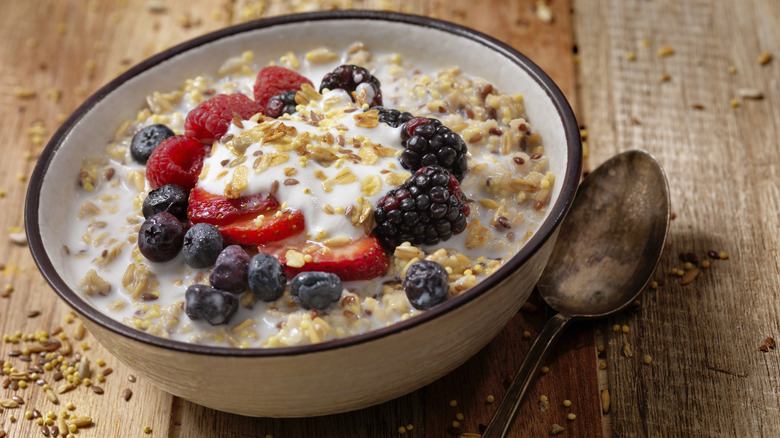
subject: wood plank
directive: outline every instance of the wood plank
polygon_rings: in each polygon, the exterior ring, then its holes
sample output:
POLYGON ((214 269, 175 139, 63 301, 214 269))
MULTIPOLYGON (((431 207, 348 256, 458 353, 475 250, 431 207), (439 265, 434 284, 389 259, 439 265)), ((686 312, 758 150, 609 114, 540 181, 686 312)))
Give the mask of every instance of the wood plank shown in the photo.
POLYGON ((581 121, 587 124, 592 161, 597 164, 620 150, 643 147, 658 157, 668 174, 676 219, 672 222, 668 247, 656 278, 665 284, 642 295, 640 309, 634 316, 622 315, 609 322, 630 326, 630 334, 607 331, 609 383, 613 401, 611 413, 615 436, 773 436, 780 435, 777 351, 761 352, 757 347, 778 333, 777 291, 780 281, 778 262, 778 166, 780 155, 775 143, 780 129, 780 87, 776 86, 780 67, 776 60, 761 66, 756 60, 764 50, 780 55, 779 3, 759 0, 746 2, 633 2, 611 1, 575 3, 574 25, 581 56, 581 121), (709 250, 726 251, 729 260, 712 260, 693 283, 685 285, 670 271, 684 268, 677 254, 691 252, 704 261, 709 250), (739 88, 755 88, 764 92, 764 100, 740 99, 739 88), (634 356, 627 359, 621 352, 624 341, 633 346, 634 356), (660 58, 656 52, 668 44, 675 54, 660 58), (653 357, 650 366, 641 361, 644 353, 653 357), (736 98, 740 106, 733 109, 729 100, 736 98), (627 53, 634 52, 636 61, 628 61, 627 53))

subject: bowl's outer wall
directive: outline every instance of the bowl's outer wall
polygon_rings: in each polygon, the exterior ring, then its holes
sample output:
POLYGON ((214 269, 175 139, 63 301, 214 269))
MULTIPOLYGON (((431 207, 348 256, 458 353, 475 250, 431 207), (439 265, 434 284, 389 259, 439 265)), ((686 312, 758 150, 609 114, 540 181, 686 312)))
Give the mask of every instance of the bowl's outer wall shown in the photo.
POLYGON ((475 32, 423 18, 386 13, 337 12, 332 14, 318 13, 292 18, 279 17, 225 29, 218 39, 210 34, 157 56, 134 68, 91 97, 62 127, 47 146, 31 180, 26 220, 32 253, 47 280, 67 303, 76 310, 97 339, 129 366, 169 392, 208 407, 253 416, 310 416, 346 411, 385 401, 424 386, 462 364, 493 338, 525 301, 542 271, 552 248, 557 229, 575 194, 581 166, 581 148, 578 128, 568 104, 549 78, 510 49, 475 32), (274 59, 290 50, 301 51, 322 45, 322 40, 336 49, 360 40, 393 53, 434 39, 437 43, 415 53, 420 64, 451 66, 441 59, 463 64, 464 70, 489 79, 501 90, 523 94, 532 127, 542 135, 553 172, 557 177, 548 219, 515 258, 471 290, 418 317, 359 336, 317 345, 266 350, 234 350, 179 343, 138 332, 97 312, 77 292, 77 274, 68 274, 62 257, 63 214, 76 214, 50 210, 75 196, 75 183, 82 157, 99 155, 122 119, 133 118, 144 97, 153 91, 175 89, 188 77, 216 71, 223 59, 251 48, 257 59, 274 59))
POLYGON ((281 417, 315 416, 349 411, 384 402, 411 392, 452 371, 475 354, 496 336, 531 293, 551 252, 555 239, 550 239, 531 259, 478 300, 474 300, 433 320, 396 334, 346 348, 322 351, 305 355, 258 358, 228 358, 193 354, 141 344, 84 319, 85 323, 93 335, 123 362, 168 392, 206 407, 248 416, 281 417), (175 376, 189 376, 186 380, 175 376))

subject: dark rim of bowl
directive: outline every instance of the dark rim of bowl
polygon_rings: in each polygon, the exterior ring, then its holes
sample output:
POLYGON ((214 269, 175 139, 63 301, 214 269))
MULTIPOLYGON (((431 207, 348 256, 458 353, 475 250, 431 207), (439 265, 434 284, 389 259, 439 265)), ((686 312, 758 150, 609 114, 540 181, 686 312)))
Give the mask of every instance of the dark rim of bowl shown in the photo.
POLYGON ((166 50, 139 63, 104 86, 86 100, 63 124, 48 143, 36 165, 28 189, 25 210, 25 226, 33 258, 47 281, 64 301, 76 311, 96 324, 128 338, 158 347, 189 353, 238 357, 290 356, 339 349, 364 343, 424 324, 475 299, 505 279, 508 275, 530 259, 549 238, 562 221, 573 201, 578 186, 582 163, 581 142, 579 128, 571 107, 554 82, 536 65, 524 55, 506 44, 479 32, 459 25, 423 16, 377 11, 350 10, 306 13, 272 17, 228 27, 193 39, 166 50), (102 313, 88 303, 69 287, 56 271, 43 245, 39 221, 40 194, 43 178, 55 153, 63 140, 80 119, 96 104, 121 85, 136 75, 160 63, 181 53, 222 38, 261 28, 311 21, 352 19, 388 21, 435 29, 472 40, 502 55, 528 73, 548 95, 558 112, 564 126, 567 145, 567 165, 559 198, 552 207, 547 218, 526 244, 503 266, 465 293, 451 299, 416 317, 361 334, 315 344, 288 347, 243 349, 195 344, 158 337, 130 327, 102 313))

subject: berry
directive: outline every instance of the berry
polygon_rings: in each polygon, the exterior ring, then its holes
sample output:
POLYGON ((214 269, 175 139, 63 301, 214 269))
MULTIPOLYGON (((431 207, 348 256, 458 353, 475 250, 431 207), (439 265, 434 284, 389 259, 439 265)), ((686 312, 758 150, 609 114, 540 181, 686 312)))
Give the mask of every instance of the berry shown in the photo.
POLYGON ((290 293, 294 300, 304 309, 315 309, 319 311, 324 311, 333 303, 338 302, 342 293, 342 285, 338 275, 326 272, 318 272, 303 272, 296 275, 290 282, 290 293))
POLYGON ((223 94, 217 95, 201 103, 187 114, 184 126, 185 134, 195 138, 204 143, 210 143, 214 140, 219 140, 227 131, 230 124, 236 115, 244 120, 264 111, 264 106, 254 101, 246 95, 239 93, 229 95, 223 94))
POLYGON ((191 320, 205 320, 212 325, 218 325, 227 323, 237 311, 239 302, 238 297, 228 292, 222 291, 210 286, 199 284, 195 284, 188 287, 185 293, 185 301, 184 310, 191 320))
POLYGON ((248 265, 250 260, 249 256, 241 246, 237 245, 231 245, 222 250, 218 256, 209 276, 209 283, 216 288, 226 291, 238 294, 242 293, 248 288, 248 265))
POLYGON ((366 100, 370 107, 382 105, 382 101, 381 86, 379 80, 375 77, 365 68, 354 65, 341 65, 323 77, 319 90, 321 92, 325 89, 333 90, 338 89, 342 89, 351 94, 356 91, 362 83, 364 87, 368 87, 367 93, 370 99, 366 100))
POLYGON ((202 145, 195 138, 184 136, 174 136, 163 141, 151 154, 146 166, 146 177, 152 189, 158 188, 168 184, 176 184, 188 191, 196 185, 203 163, 203 159, 206 153, 202 145))
POLYGON ((296 245, 272 243, 260 246, 258 250, 275 256, 285 267, 285 272, 289 278, 301 272, 314 271, 329 272, 337 275, 342 281, 361 280, 370 279, 384 275, 389 267, 389 259, 376 237, 370 235, 346 245, 326 249, 315 245, 296 245), (286 264, 286 253, 292 249, 311 257, 311 261, 306 261, 303 266, 295 267, 286 264))
POLYGON ((404 168, 414 171, 424 166, 438 165, 446 169, 461 181, 468 167, 467 158, 467 147, 461 136, 442 124, 439 120, 414 117, 406 122, 402 130, 402 144, 405 149, 401 156, 401 163, 404 168))
POLYGON ((296 102, 295 100, 296 90, 287 90, 280 94, 271 97, 266 104, 265 109, 265 115, 269 117, 277 118, 285 114, 293 114, 296 110, 296 102))
POLYGON ((298 210, 289 209, 282 211, 277 210, 267 212, 261 221, 256 215, 237 220, 229 224, 218 225, 226 242, 248 245, 262 245, 272 242, 279 241, 303 232, 305 223, 303 214, 298 210))
POLYGON ((374 232, 381 243, 388 248, 393 248, 407 240, 416 245, 433 245, 463 231, 467 224, 466 218, 470 212, 470 208, 456 178, 445 169, 438 166, 428 166, 420 169, 399 186, 391 190, 377 202, 374 214, 376 224, 374 232))
POLYGON ((173 259, 180 251, 183 245, 184 233, 184 228, 181 222, 174 216, 167 212, 162 212, 154 215, 144 221, 140 228, 138 236, 138 247, 142 255, 151 261, 156 262, 164 262, 173 259))
POLYGON ((289 90, 300 90, 303 83, 313 86, 312 82, 308 79, 295 71, 279 66, 270 66, 264 68, 259 71, 254 84, 254 99, 261 107, 265 108, 272 97, 289 90))
POLYGON ((244 196, 234 199, 230 199, 224 196, 212 194, 198 187, 191 189, 189 197, 188 217, 192 223, 206 222, 215 225, 225 225, 248 217, 255 218, 259 214, 278 209, 280 205, 277 199, 270 195, 256 194, 244 196))
POLYGON ((371 108, 371 110, 377 110, 379 115, 379 123, 385 123, 391 127, 395 128, 402 125, 414 117, 410 112, 401 112, 395 109, 389 109, 379 106, 371 108))
POLYGON ((447 299, 449 292, 449 277, 447 272, 443 266, 438 263, 427 260, 422 260, 412 264, 407 270, 406 275, 402 283, 404 289, 409 300, 413 307, 420 310, 428 310, 447 299))
POLYGON ((268 302, 273 301, 279 298, 283 295, 286 283, 286 278, 281 263, 274 257, 268 254, 258 253, 250 260, 248 268, 248 281, 250 289, 258 299, 268 302))
POLYGON ((188 197, 188 193, 178 185, 174 184, 167 184, 149 192, 143 203, 142 210, 143 216, 147 218, 164 211, 172 214, 179 220, 184 221, 187 219, 188 197))
POLYGON ((164 124, 155 124, 146 127, 139 131, 133 136, 130 147, 131 157, 140 164, 146 164, 149 157, 155 148, 164 140, 175 135, 173 131, 164 124))
POLYGON ((223 248, 223 238, 218 228, 210 224, 204 223, 198 223, 193 226, 185 233, 182 250, 183 257, 186 264, 194 268, 204 268, 213 265, 221 252, 223 248))

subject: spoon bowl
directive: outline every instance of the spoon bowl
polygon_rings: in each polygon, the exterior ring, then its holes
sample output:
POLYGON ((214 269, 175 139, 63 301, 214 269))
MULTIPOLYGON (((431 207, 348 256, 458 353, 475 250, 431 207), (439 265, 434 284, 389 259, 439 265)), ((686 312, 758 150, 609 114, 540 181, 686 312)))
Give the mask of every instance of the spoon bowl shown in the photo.
POLYGON ((579 187, 574 202, 563 223, 548 263, 537 285, 540 295, 549 306, 558 312, 549 319, 540 332, 481 438, 505 437, 519 408, 522 399, 548 350, 569 323, 576 319, 602 317, 620 310, 632 302, 648 282, 658 263, 665 243, 671 211, 669 190, 664 172, 653 156, 643 150, 631 150, 622 153, 605 162, 585 179, 579 187))
POLYGON ((551 257, 537 285, 539 292, 547 304, 558 312, 573 317, 601 317, 619 310, 631 303, 645 286, 656 266, 664 246, 670 213, 669 193, 665 175, 655 159, 649 153, 639 150, 632 150, 620 154, 607 161, 587 177, 579 187, 574 203, 563 223, 551 257))

